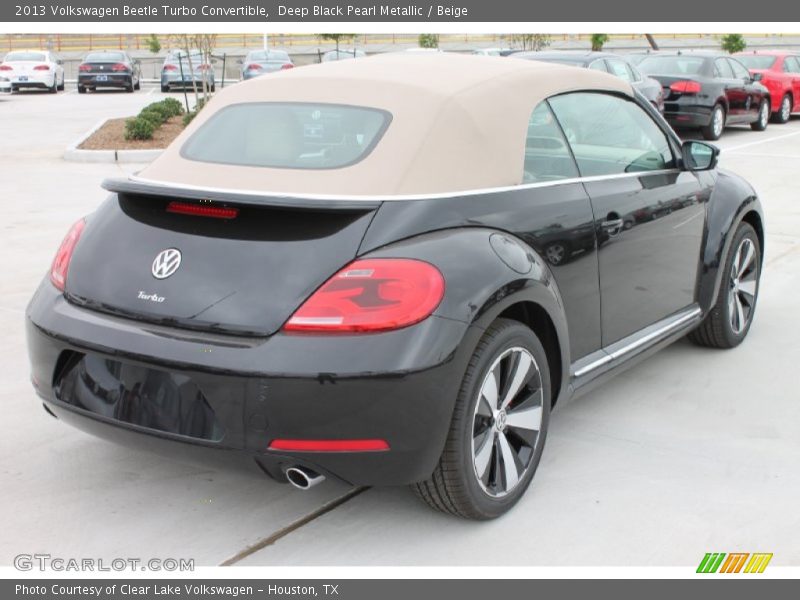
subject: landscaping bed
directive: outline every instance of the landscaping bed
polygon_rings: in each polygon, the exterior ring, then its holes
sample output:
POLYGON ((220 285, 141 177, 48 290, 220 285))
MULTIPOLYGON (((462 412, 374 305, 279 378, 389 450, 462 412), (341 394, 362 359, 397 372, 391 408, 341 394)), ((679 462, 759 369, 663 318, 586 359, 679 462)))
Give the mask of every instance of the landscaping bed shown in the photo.
POLYGON ((151 139, 145 140, 126 140, 124 136, 127 118, 109 119, 88 138, 78 145, 78 149, 87 150, 138 150, 161 149, 165 148, 183 131, 184 127, 181 116, 171 117, 154 131, 151 139))

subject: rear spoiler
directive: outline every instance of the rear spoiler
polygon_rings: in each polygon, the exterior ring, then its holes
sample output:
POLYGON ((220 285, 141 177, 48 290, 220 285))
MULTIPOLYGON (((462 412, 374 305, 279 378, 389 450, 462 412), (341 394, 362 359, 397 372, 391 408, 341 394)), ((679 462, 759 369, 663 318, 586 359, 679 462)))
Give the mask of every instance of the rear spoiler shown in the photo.
POLYGON ((114 193, 145 196, 207 201, 263 207, 270 207, 296 210, 325 211, 366 212, 379 208, 381 200, 368 198, 362 199, 353 199, 330 197, 297 196, 232 190, 194 188, 196 187, 164 184, 130 177, 105 179, 101 184, 102 188, 114 193))

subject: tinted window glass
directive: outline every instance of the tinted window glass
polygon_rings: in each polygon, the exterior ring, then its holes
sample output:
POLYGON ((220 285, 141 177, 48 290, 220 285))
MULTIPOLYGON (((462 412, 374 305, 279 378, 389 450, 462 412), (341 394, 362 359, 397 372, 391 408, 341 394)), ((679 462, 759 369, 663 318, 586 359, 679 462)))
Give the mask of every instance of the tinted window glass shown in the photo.
POLYGON ((287 53, 283 51, 265 51, 253 51, 248 56, 248 60, 261 61, 288 61, 289 57, 287 53))
POLYGON ((734 75, 733 71, 730 65, 727 60, 723 59, 716 59, 715 62, 714 72, 714 76, 718 78, 733 79, 734 75))
POLYGON ((542 101, 531 114, 527 131, 524 168, 523 183, 541 182, 578 177, 578 171, 562 133, 550 109, 546 103, 542 101))
POLYGON ((85 62, 111 62, 122 61, 126 58, 123 53, 113 52, 99 52, 97 53, 91 53, 86 56, 85 62))
POLYGON ((582 176, 592 176, 651 171, 674 167, 675 163, 667 137, 645 111, 634 102, 620 97, 598 93, 572 93, 551 98, 549 102, 568 139, 582 176))
POLYGON ((740 63, 736 60, 732 59, 728 59, 729 64, 730 63, 734 73, 735 78, 742 79, 750 79, 750 74, 748 70, 740 63))
POLYGON ((608 70, 604 60, 600 59, 602 60, 597 60, 591 63, 588 67, 591 69, 601 71, 608 72, 608 70))
POLYGON ((391 120, 389 113, 376 109, 328 104, 292 103, 245 103, 228 106, 216 113, 194 133, 184 145, 181 152, 184 157, 199 161, 261 167, 319 169, 339 168, 360 161, 369 153, 380 138, 391 120))
POLYGON ((46 57, 44 53, 34 52, 10 52, 5 56, 4 61, 8 62, 17 61, 46 61, 46 57))
POLYGON ((784 61, 785 66, 788 63, 789 66, 788 71, 792 73, 800 73, 800 58, 796 57, 787 57, 784 61))
POLYGON ((648 56, 641 61, 638 65, 641 72, 648 74, 673 75, 695 75, 701 72, 705 59, 701 57, 683 56, 648 56))
POLYGON ((743 56, 737 56, 737 58, 743 65, 749 69, 768 69, 772 67, 776 60, 776 57, 763 55, 747 55, 743 56))
POLYGON ((623 61, 615 59, 608 59, 607 63, 609 67, 609 72, 614 75, 628 82, 633 82, 634 80, 632 73, 627 64, 623 61))

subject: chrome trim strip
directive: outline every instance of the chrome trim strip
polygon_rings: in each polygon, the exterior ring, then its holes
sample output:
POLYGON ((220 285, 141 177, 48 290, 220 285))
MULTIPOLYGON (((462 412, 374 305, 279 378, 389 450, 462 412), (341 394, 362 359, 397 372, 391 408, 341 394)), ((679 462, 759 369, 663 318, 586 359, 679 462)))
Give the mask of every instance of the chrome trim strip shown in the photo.
POLYGON ((700 307, 694 306, 643 329, 603 349, 605 355, 574 371, 571 378, 578 379, 610 363, 618 362, 626 355, 666 337, 702 314, 700 307))
POLYGON ((212 193, 227 193, 243 195, 268 196, 305 200, 335 201, 339 200, 353 202, 363 201, 372 202, 410 201, 414 200, 441 199, 499 193, 511 191, 544 188, 581 183, 587 183, 656 175, 679 173, 679 168, 642 172, 572 178, 553 181, 449 192, 425 194, 369 195, 309 194, 226 188, 207 187, 166 182, 148 179, 132 174, 127 177, 129 181, 149 186, 169 188, 180 188, 200 192, 206 191, 212 193))

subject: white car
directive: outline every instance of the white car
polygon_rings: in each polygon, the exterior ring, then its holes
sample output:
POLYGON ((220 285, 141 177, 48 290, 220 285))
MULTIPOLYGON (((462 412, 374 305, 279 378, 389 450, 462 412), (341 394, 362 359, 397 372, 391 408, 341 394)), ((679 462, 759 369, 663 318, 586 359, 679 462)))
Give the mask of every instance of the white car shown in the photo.
POLYGON ((27 50, 25 51, 12 51, 7 54, 0 65, 0 77, 8 79, 12 93, 22 88, 37 88, 46 89, 52 93, 64 89, 64 76, 63 61, 51 51, 27 50))
POLYGON ((11 79, 6 76, 0 74, 0 93, 11 93, 11 79))

